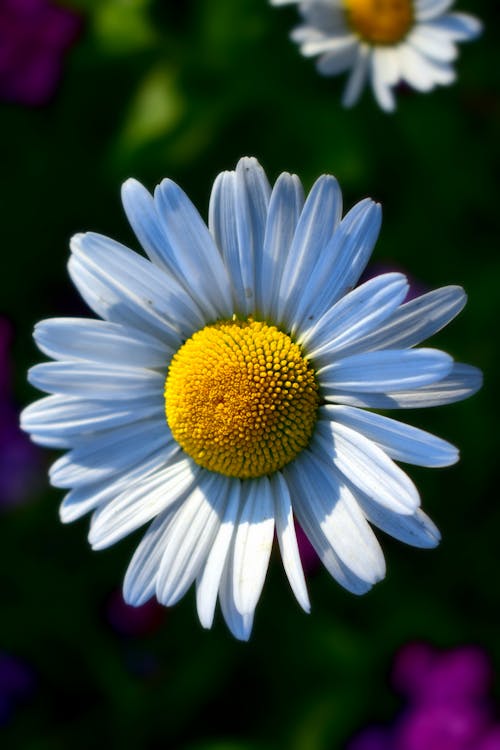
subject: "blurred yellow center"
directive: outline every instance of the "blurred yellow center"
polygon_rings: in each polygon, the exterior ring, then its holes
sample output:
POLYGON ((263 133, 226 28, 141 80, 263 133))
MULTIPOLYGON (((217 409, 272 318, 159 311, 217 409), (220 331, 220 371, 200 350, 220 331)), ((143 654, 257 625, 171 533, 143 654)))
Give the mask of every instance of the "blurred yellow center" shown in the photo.
POLYGON ((273 473, 292 461, 309 442, 316 422, 318 403, 318 391, 314 370, 290 337, 273 326, 250 319, 243 321, 238 320, 222 321, 196 332, 174 355, 167 375, 165 387, 166 419, 175 439, 194 461, 205 468, 231 477, 252 478, 273 473))
POLYGON ((349 26, 365 41, 372 44, 389 45, 401 41, 412 27, 414 19, 412 0, 343 0, 349 26))

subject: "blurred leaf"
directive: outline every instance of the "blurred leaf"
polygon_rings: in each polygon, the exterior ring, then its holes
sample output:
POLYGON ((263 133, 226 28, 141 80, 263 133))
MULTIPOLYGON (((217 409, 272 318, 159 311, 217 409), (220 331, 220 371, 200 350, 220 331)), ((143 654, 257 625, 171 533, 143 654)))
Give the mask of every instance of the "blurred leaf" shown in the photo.
POLYGON ((101 0, 95 9, 95 14, 93 18, 97 43, 110 54, 121 54, 130 53, 152 45, 158 38, 148 15, 150 0, 101 0))
POLYGON ((122 150, 126 152, 135 150, 143 147, 153 140, 166 137, 178 123, 185 111, 185 104, 178 88, 175 74, 165 66, 159 66, 149 72, 141 84, 131 105, 129 113, 125 118, 122 134, 118 137, 116 149, 118 158, 122 150))

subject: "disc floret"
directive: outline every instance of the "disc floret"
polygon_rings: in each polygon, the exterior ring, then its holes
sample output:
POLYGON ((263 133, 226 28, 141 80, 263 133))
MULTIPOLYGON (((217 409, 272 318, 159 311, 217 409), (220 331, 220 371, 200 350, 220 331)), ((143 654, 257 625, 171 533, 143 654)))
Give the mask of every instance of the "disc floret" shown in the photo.
POLYGON ((165 385, 165 400, 167 421, 174 437, 185 451, 202 467, 225 475, 243 479, 272 474, 294 459, 308 444, 314 428, 319 403, 317 382, 312 365, 304 356, 299 346, 286 334, 273 325, 251 319, 220 321, 197 332, 185 342, 172 359, 165 385))
POLYGON ((413 4, 412 0, 344 0, 348 24, 355 33, 363 40, 370 44, 379 45, 393 45, 403 40, 413 26, 414 20, 413 4))

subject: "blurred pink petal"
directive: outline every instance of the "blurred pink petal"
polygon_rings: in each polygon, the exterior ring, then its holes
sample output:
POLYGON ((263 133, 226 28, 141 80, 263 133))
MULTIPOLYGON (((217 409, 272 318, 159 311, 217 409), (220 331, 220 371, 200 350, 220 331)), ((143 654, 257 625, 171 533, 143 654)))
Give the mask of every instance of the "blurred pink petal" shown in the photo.
POLYGON ((106 605, 106 617, 109 623, 114 630, 121 635, 130 636, 139 636, 149 634, 153 632, 159 628, 163 622, 166 610, 153 599, 138 607, 134 607, 126 604, 120 591, 114 591, 109 598, 106 605))
POLYGON ((492 679, 492 670, 487 655, 477 646, 466 646, 446 651, 440 651, 425 643, 416 642, 404 646, 396 656, 393 669, 393 683, 398 691, 406 696, 407 704, 403 712, 397 716, 391 728, 369 727, 361 732, 348 746, 348 750, 500 750, 500 727, 495 720, 488 694, 492 679))
POLYGON ((321 561, 307 536, 299 524, 296 521, 295 528, 299 553, 304 571, 308 575, 317 572, 321 565, 321 561))
POLYGON ((487 694, 491 680, 491 669, 487 658, 482 650, 474 646, 468 646, 441 653, 424 644, 408 644, 396 657, 392 679, 397 689, 410 697, 415 701, 432 703, 467 702, 482 699, 487 694))
POLYGON ((476 747, 470 750, 500 750, 500 726, 496 726, 489 730, 476 747))
POLYGON ((443 704, 433 705, 428 704, 419 708, 409 711, 400 723, 397 730, 395 746, 396 750, 472 750, 478 737, 482 734, 487 725, 488 717, 486 711, 472 706, 456 706, 443 704))
POLYGON ((64 55, 76 39, 81 26, 81 18, 75 13, 48 0, 0 0, 0 98, 30 106, 45 104, 54 93, 60 80, 64 55))

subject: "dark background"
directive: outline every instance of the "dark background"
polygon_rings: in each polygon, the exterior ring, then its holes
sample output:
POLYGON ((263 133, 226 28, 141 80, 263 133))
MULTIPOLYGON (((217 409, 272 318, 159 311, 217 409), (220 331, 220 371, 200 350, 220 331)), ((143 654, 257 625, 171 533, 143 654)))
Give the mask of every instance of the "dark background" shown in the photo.
POLYGON ((41 358, 30 337, 34 323, 43 317, 87 314, 67 278, 68 240, 73 233, 92 229, 137 248, 120 206, 119 191, 122 180, 132 175, 151 188, 166 175, 179 182, 206 218, 211 185, 219 171, 233 168, 240 155, 256 155, 273 182, 281 171, 297 171, 308 190, 319 173, 335 173, 343 189, 346 208, 367 195, 383 203, 384 219, 374 261, 404 270, 424 289, 453 283, 465 286, 470 302, 460 317, 431 343, 485 370, 485 389, 470 401, 446 407, 402 414, 402 418, 442 436, 461 447, 461 463, 448 469, 408 471, 422 492, 423 506, 444 533, 441 547, 432 551, 414 550, 388 538, 382 540, 388 564, 388 578, 362 599, 346 593, 321 569, 308 578, 313 614, 305 616, 293 599, 276 553, 273 557, 249 644, 235 642, 219 616, 212 631, 203 631, 196 617, 192 590, 172 611, 151 610, 135 625, 116 602, 124 572, 141 532, 105 552, 91 553, 86 540, 88 519, 64 527, 57 518, 62 491, 49 488, 45 470, 56 455, 41 450, 40 482, 20 506, 0 511, 0 649, 20 660, 31 673, 31 689, 12 705, 0 731, 0 746, 33 750, 100 747, 177 748, 188 750, 246 750, 284 747, 288 750, 337 750, 364 724, 389 720, 399 705, 386 680, 394 653, 402 644, 419 638, 446 649, 470 642, 484 646, 496 669, 500 663, 499 588, 498 416, 496 412, 499 277, 498 222, 500 117, 497 2, 465 0, 458 5, 482 18, 486 28, 480 40, 460 47, 457 84, 425 95, 401 89, 395 115, 381 113, 368 91, 354 110, 340 109, 342 78, 321 79, 287 37, 298 18, 295 7, 271 8, 265 0, 80 0, 70 5, 81 13, 83 26, 78 40, 65 59, 61 84, 49 104, 35 108, 13 103, 0 103, 1 144, 0 195, 2 258, 0 315, 12 322, 15 403, 25 405, 39 396, 26 382, 26 369, 41 358))

